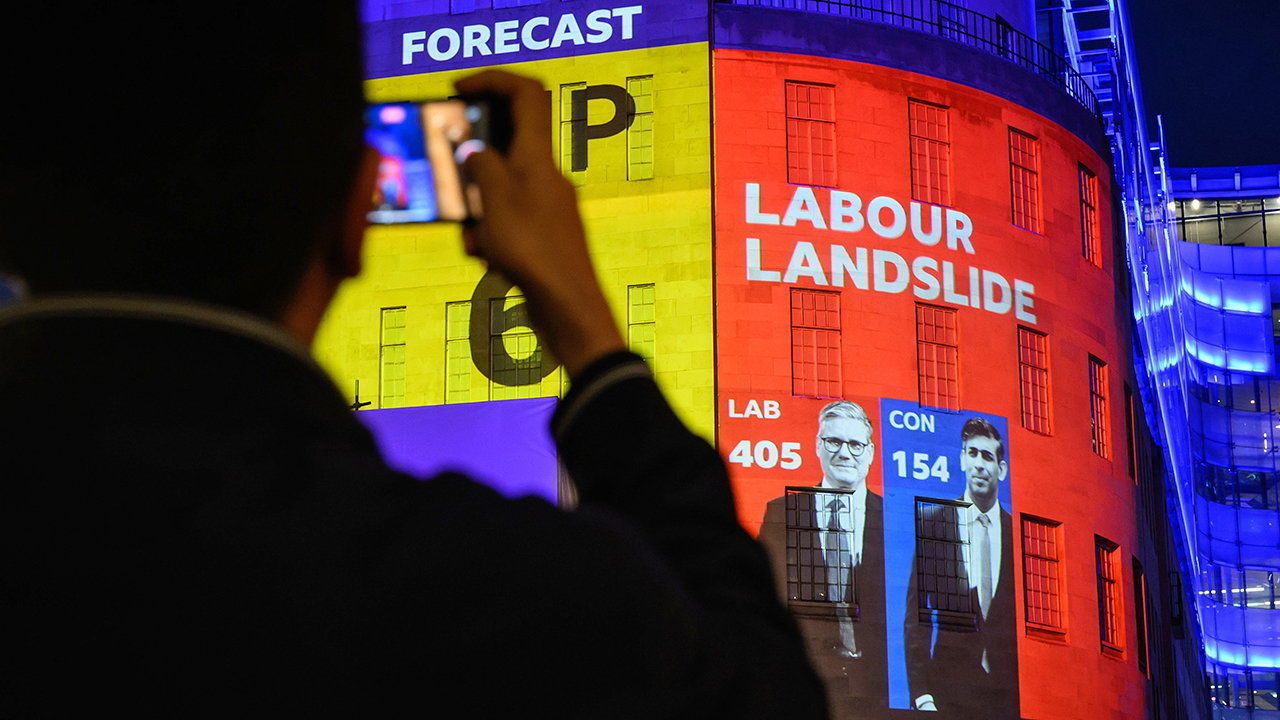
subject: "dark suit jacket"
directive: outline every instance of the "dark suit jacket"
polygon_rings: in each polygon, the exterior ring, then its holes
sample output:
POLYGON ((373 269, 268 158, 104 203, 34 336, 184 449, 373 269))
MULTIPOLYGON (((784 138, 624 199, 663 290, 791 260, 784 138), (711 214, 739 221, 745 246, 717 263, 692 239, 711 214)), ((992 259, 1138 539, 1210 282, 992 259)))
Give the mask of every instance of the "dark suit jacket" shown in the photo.
MULTIPOLYGON (((938 608, 938 590, 946 586, 930 577, 934 562, 922 569, 914 560, 909 583, 905 624, 905 646, 910 698, 912 702, 923 694, 932 694, 938 710, 956 717, 993 718, 1019 718, 1018 685, 1012 516, 1001 508, 1001 565, 998 583, 986 618, 981 618, 977 590, 969 590, 969 600, 977 621, 967 628, 950 623, 939 623, 936 614, 922 621, 920 607, 938 608), (990 673, 983 672, 981 664, 985 650, 990 673)), ((933 506, 929 520, 956 524, 958 514, 952 506, 933 506)), ((961 561, 955 585, 967 588, 969 581, 965 566, 961 561)))
POLYGON ((18 318, 0 313, 0 446, 0 602, 0 717, 77 717, 116 706, 137 717, 380 716, 414 707, 445 717, 826 717, 821 692, 792 619, 775 597, 765 555, 739 524, 722 462, 711 447, 685 430, 632 355, 606 357, 578 378, 584 387, 630 363, 634 373, 581 403, 572 391, 554 425, 562 460, 577 483, 584 509, 569 514, 538 500, 509 501, 457 474, 420 482, 390 470, 329 379, 302 355, 192 310, 75 301, 70 308, 29 307, 18 318))
MULTIPOLYGON (((790 602, 808 642, 811 655, 820 672, 827 669, 847 679, 828 677, 829 693, 834 708, 843 699, 856 699, 862 708, 887 706, 887 673, 883 504, 882 496, 868 491, 866 497, 861 564, 856 568, 851 595, 855 600, 842 610, 801 603, 787 591, 787 579, 797 579, 799 547, 821 548, 818 538, 819 530, 788 529, 786 525, 786 495, 769 502, 761 532, 761 540, 768 548, 783 599, 790 602), (855 621, 854 630, 860 658, 844 659, 834 656, 840 641, 835 612, 843 612, 855 621)), ((825 565, 819 564, 814 568, 814 583, 820 596, 815 602, 825 602, 825 565)), ((796 525, 804 528, 819 528, 815 510, 809 509, 796 525)))

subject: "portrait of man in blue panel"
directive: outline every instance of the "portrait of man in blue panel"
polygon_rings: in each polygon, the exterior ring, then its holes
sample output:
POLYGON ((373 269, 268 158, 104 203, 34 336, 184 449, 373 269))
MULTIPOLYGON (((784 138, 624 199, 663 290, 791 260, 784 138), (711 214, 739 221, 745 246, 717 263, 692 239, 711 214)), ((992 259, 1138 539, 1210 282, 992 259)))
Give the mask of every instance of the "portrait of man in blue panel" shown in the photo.
POLYGON ((915 498, 916 549, 907 595, 904 636, 909 694, 914 709, 939 712, 955 717, 1018 718, 1018 712, 1012 517, 1000 503, 999 490, 1009 473, 1005 446, 1000 431, 986 418, 970 417, 960 431, 960 466, 966 481, 961 499, 915 498))

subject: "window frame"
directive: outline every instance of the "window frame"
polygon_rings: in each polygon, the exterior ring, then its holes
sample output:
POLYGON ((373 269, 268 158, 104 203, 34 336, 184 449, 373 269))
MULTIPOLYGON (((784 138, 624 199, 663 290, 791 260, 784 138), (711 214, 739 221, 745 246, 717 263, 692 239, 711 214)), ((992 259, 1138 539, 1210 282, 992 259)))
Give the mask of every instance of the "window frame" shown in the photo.
POLYGON ((955 413, 961 409, 960 356, 959 349, 960 337, 958 313, 956 309, 927 303, 916 302, 916 357, 918 401, 921 406, 955 413), (952 364, 955 376, 950 388, 954 392, 944 396, 941 391, 941 384, 948 382, 946 378, 926 372, 927 365, 934 368, 940 367, 938 357, 927 358, 925 350, 934 348, 951 351, 954 355, 952 364), (926 320, 925 314, 930 312, 938 313, 943 317, 949 318, 949 327, 943 327, 951 332, 951 343, 926 338, 928 328, 939 326, 926 320), (929 400, 936 399, 953 399, 952 405, 927 401, 927 395, 929 400), (940 389, 934 390, 926 390, 926 380, 932 380, 940 389))
POLYGON ((1023 325, 1017 325, 1020 412, 1022 427, 1040 435, 1052 436, 1053 430, 1051 352, 1048 334, 1023 325), (1043 375, 1043 428, 1036 423, 1037 415, 1033 406, 1041 404, 1035 397, 1036 386, 1032 379, 1036 375, 1043 375), (1043 355, 1043 366, 1036 365, 1026 360, 1027 350, 1043 355), (1023 341, 1025 337, 1038 338, 1044 345, 1040 348, 1027 348, 1023 341))
POLYGON ((791 337, 791 390, 794 397, 838 399, 842 396, 843 382, 842 312, 841 293, 833 291, 791 287, 789 295, 790 304, 788 308, 791 337), (806 310, 802 302, 797 307, 797 298, 807 297, 827 299, 833 303, 835 317, 834 322, 825 325, 817 321, 820 314, 831 312, 831 308, 813 308, 815 322, 811 324, 803 322, 803 314, 806 310), (813 362, 814 374, 812 378, 803 378, 796 369, 803 366, 797 359, 797 348, 813 349, 813 362), (818 361, 819 350, 834 351, 834 362, 822 363, 818 361), (824 367, 834 368, 834 378, 822 378, 819 370, 824 367), (828 336, 834 336, 833 346, 821 347, 819 339, 828 336), (798 332, 802 338, 806 332, 812 334, 813 343, 797 342, 798 332), (812 383, 812 392, 805 392, 801 385, 804 381, 812 383), (801 312, 801 322, 797 322, 797 311, 801 312), (824 389, 830 390, 827 394, 822 393, 824 389))
MULTIPOLYGON (((1061 522, 1025 513, 1020 513, 1020 527, 1022 542, 1024 605, 1024 619, 1028 636, 1064 642, 1068 631, 1067 593, 1065 587, 1064 560, 1064 534, 1061 522), (1037 590, 1033 589, 1032 577, 1041 577, 1039 573, 1033 573, 1032 568, 1035 560, 1043 561, 1048 567, 1043 577, 1050 578, 1054 587, 1042 593, 1057 602, 1058 624, 1031 619, 1033 608, 1037 608, 1032 599, 1037 590), (1043 527, 1051 535, 1055 553, 1053 557, 1035 552, 1031 546, 1031 539, 1027 528, 1032 525, 1043 527)), ((1055 611, 1051 605, 1046 610, 1051 616, 1055 611)))
POLYGON ((908 98, 908 150, 910 165, 912 199, 934 205, 949 207, 953 205, 953 174, 950 107, 914 98, 908 98), (941 126, 945 138, 918 134, 917 129, 935 124, 941 126), (935 123, 930 119, 918 117, 918 112, 938 111, 943 122, 935 123), (919 162, 925 158, 937 164, 937 168, 929 167, 920 167, 919 162), (940 197, 923 197, 920 188, 929 188, 929 196, 935 189, 940 197))
POLYGON ((625 80, 625 89, 635 103, 628 119, 626 133, 626 180, 631 181, 642 181, 654 179, 656 172, 656 156, 653 101, 655 95, 653 85, 654 75, 628 76, 625 80), (646 148, 650 156, 648 162, 637 164, 633 157, 633 153, 646 148), (642 95, 633 90, 633 85, 647 82, 648 92, 642 95), (638 136, 643 132, 648 133, 648 145, 637 144, 638 136), (636 123, 647 124, 647 128, 638 128, 636 123), (647 165, 647 172, 641 168, 647 165))
POLYGON ((644 358, 651 368, 655 367, 657 346, 656 337, 656 313, 657 303, 655 283, 640 283, 627 285, 627 341, 628 349, 644 358), (637 340, 635 336, 637 329, 642 327, 648 327, 653 347, 648 355, 636 349, 637 340), (636 312, 638 307, 650 307, 650 320, 636 320, 636 312), (645 303, 642 298, 638 304, 634 298, 635 293, 643 293, 646 289, 651 293, 650 301, 645 303))
POLYGON ((1150 614, 1148 613, 1149 593, 1145 571, 1139 559, 1135 555, 1132 559, 1132 578, 1134 589, 1134 612, 1136 645, 1135 652, 1138 669, 1145 677, 1150 677, 1150 614))
POLYGON ((1098 618, 1100 649, 1105 654, 1118 657, 1124 655, 1124 607, 1122 570, 1118 561, 1120 549, 1119 545, 1099 535, 1095 535, 1095 571, 1097 583, 1098 618))
POLYGON ((785 80, 783 95, 787 183, 819 187, 836 187, 838 183, 838 148, 836 136, 835 95, 835 84, 792 80, 785 80), (814 91, 823 91, 830 96, 816 103, 808 93, 803 103, 808 107, 818 103, 824 107, 826 117, 820 117, 815 113, 801 113, 799 109, 802 102, 797 93, 801 87, 810 93, 814 91), (830 153, 814 152, 815 141, 821 143, 830 141, 830 153), (818 157, 830 162, 830 168, 815 169, 818 157), (806 158, 803 169, 800 163, 792 162, 797 158, 806 158), (798 147, 798 140, 805 138, 806 148, 798 147), (815 137, 815 130, 821 131, 827 137, 815 137), (805 177, 800 176, 801 171, 805 173, 805 177))
POLYGON ((443 404, 456 404, 472 402, 472 367, 474 363, 471 354, 470 319, 472 304, 470 300, 445 302, 445 321, 444 383, 443 404), (457 388, 451 388, 451 378, 463 377, 462 373, 452 373, 452 364, 454 360, 451 353, 454 348, 460 346, 466 348, 466 361, 468 365, 465 375, 467 382, 465 389, 466 399, 451 399, 451 392, 462 392, 457 388), (456 334, 450 318, 454 309, 468 316, 464 334, 456 334))
POLYGON ((380 307, 379 318, 378 393, 378 408, 403 407, 407 400, 407 380, 408 376, 407 367, 407 305, 380 307), (388 404, 388 396, 386 392, 386 383, 385 370, 388 363, 386 351, 390 348, 398 348, 400 353, 404 376, 401 380, 404 384, 397 405, 395 399, 390 400, 394 404, 388 404), (401 334, 400 342, 391 343, 387 342, 387 334, 389 313, 398 313, 402 319, 402 323, 399 327, 401 334))
POLYGON ((1091 443, 1094 454, 1108 461, 1112 460, 1109 414, 1110 410, 1109 395, 1109 373, 1107 363, 1091 354, 1088 357, 1091 443))
POLYGON ((1041 168, 1043 163, 1039 137, 1009 125, 1008 145, 1011 211, 1011 223, 1015 226, 1033 233, 1042 235, 1044 228, 1043 189, 1041 168), (1020 208, 1018 187, 1026 190, 1026 208, 1020 208), (1020 154, 1029 155, 1029 162, 1021 162, 1020 154), (1024 216, 1024 210, 1030 210, 1030 216, 1024 216), (1020 146, 1016 139, 1021 139, 1025 145, 1020 146), (1021 182, 1027 178, 1034 182, 1021 182))
MULTIPOLYGON (((958 583, 971 552, 967 535, 961 536, 970 526, 956 520, 956 515, 972 505, 967 501, 917 496, 914 500, 913 517, 915 545, 913 566, 917 591, 916 622, 928 624, 936 622, 938 627, 972 631, 977 629, 981 613, 976 594, 966 582, 961 589, 958 583), (932 595, 933 606, 928 604, 932 596, 923 589, 932 586, 942 589, 950 584, 945 582, 926 582, 926 569, 943 566, 953 562, 957 567, 951 574, 934 576, 956 581, 957 589, 952 592, 937 592, 932 595), (925 520, 936 522, 944 531, 942 535, 922 534, 925 520), (943 546, 953 546, 950 550, 931 553, 926 551, 926 543, 934 543, 943 546), (957 607, 943 607, 943 599, 950 595, 957 603, 957 607), (934 512, 921 512, 926 505, 933 506, 934 512), (954 539, 945 536, 948 531, 956 533, 954 539), (925 517, 931 515, 942 517, 925 517)), ((908 607, 908 620, 912 610, 908 607)))
POLYGON ((1082 256, 1092 265, 1101 269, 1104 262, 1100 210, 1099 182, 1097 175, 1083 163, 1078 163, 1082 256))

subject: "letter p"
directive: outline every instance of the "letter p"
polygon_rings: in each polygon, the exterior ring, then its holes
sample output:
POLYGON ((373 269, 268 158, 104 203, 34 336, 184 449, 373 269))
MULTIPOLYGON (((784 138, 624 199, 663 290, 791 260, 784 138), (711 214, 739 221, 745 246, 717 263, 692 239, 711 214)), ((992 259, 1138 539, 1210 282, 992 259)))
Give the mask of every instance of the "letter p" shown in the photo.
POLYGON ((585 88, 573 90, 571 96, 571 170, 575 172, 586 170, 588 166, 588 141, 612 136, 627 130, 634 121, 635 115, 635 100, 623 86, 607 85, 590 85, 585 88), (596 125, 588 124, 588 104, 589 100, 608 100, 614 105, 614 115, 606 122, 596 125))

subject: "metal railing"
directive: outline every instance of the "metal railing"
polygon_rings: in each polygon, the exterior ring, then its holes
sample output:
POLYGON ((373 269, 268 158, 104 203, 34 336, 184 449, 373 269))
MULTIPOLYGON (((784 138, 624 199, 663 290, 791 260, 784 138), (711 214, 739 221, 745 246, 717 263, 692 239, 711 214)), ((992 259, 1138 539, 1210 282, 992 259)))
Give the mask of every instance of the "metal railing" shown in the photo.
POLYGON ((719 0, 728 4, 777 8, 832 15, 885 24, 942 37, 986 52, 1014 63, 1057 85, 1096 117, 1101 117, 1097 99, 1087 82, 1071 64, 1051 49, 999 19, 987 16, 944 0, 719 0))

